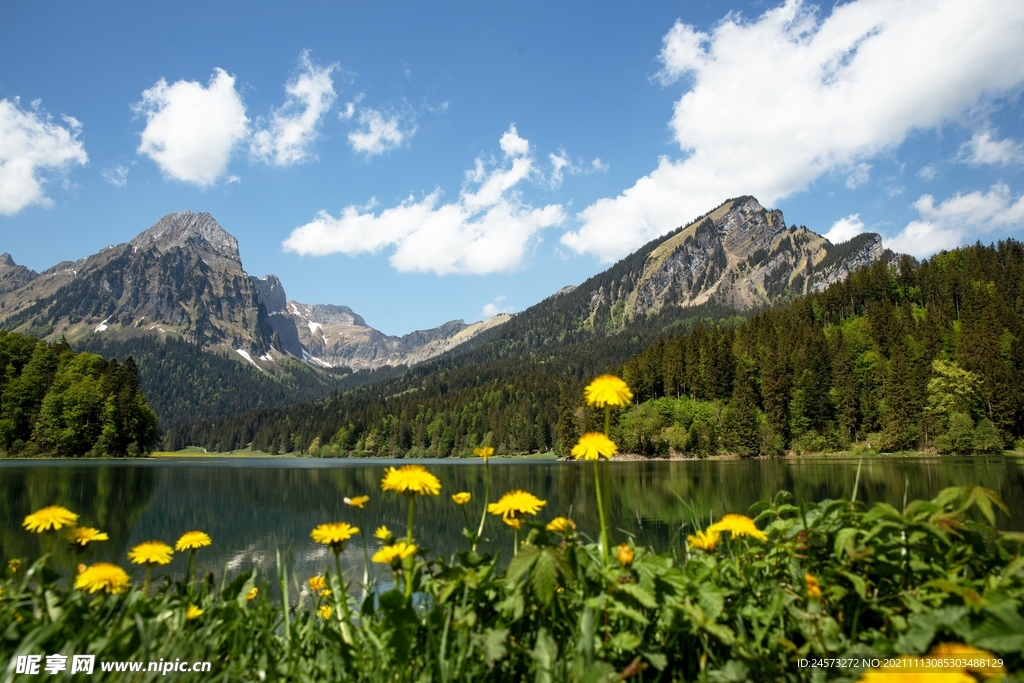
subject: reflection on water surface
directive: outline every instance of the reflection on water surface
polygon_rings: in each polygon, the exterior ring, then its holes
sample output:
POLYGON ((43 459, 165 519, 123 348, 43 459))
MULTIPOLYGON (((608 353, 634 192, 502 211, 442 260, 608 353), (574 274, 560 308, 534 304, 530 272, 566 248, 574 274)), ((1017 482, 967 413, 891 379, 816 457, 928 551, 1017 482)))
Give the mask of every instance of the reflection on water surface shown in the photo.
MULTIPOLYGON (((360 526, 358 514, 343 503, 343 496, 371 495, 363 514, 373 551, 372 530, 382 524, 404 535, 407 508, 404 498, 378 489, 384 467, 409 461, 286 459, 192 459, 152 461, 0 461, 0 505, 5 523, 0 528, 0 553, 5 557, 37 558, 45 541, 22 530, 20 521, 33 510, 52 504, 62 504, 81 514, 80 524, 101 527, 111 538, 75 558, 62 543, 56 546, 57 563, 68 570, 80 561, 109 560, 127 567, 126 550, 144 540, 158 539, 173 543, 185 530, 202 529, 212 536, 215 546, 199 551, 198 566, 219 576, 225 565, 233 572, 255 565, 272 574, 277 550, 291 553, 300 576, 308 576, 329 566, 327 551, 311 542, 309 530, 324 521, 348 521, 360 526)), ((784 460, 607 462, 613 540, 634 534, 638 542, 662 551, 679 542, 680 527, 731 512, 746 512, 751 504, 787 489, 799 503, 851 495, 856 475, 858 460, 792 459, 784 460)), ((882 500, 900 508, 904 499, 929 498, 948 485, 980 485, 995 490, 1010 507, 1010 517, 1000 515, 999 526, 1024 531, 1024 458, 1004 456, 965 458, 875 458, 863 460, 857 499, 871 503, 882 500)), ((492 500, 511 489, 522 488, 548 501, 539 519, 548 520, 559 515, 571 516, 583 532, 598 533, 591 463, 536 461, 491 461, 492 500)), ((483 502, 485 467, 481 461, 416 461, 426 465, 442 480, 442 496, 416 501, 416 534, 422 545, 446 555, 465 548, 463 512, 449 498, 454 492, 469 491, 475 495, 467 510, 475 525, 483 502)), ((511 530, 489 521, 490 551, 510 552, 511 530)), ((359 543, 350 543, 343 558, 346 567, 361 574, 362 552, 359 543)), ((182 573, 186 554, 179 553, 169 570, 182 573)))

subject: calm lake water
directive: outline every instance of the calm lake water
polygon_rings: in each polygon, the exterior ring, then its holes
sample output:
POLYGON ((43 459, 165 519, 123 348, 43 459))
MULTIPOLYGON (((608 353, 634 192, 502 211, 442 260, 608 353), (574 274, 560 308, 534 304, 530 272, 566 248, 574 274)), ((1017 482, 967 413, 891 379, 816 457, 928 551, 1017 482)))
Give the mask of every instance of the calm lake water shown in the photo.
MULTIPOLYGON (((319 523, 344 520, 362 527, 357 512, 344 505, 342 497, 370 494, 363 521, 369 535, 380 523, 404 535, 407 508, 404 497, 379 491, 383 468, 409 461, 289 459, 190 459, 128 462, 0 461, 0 502, 4 523, 0 528, 0 555, 33 559, 39 556, 41 539, 21 529, 23 516, 45 505, 63 504, 81 515, 79 523, 106 530, 111 537, 76 558, 63 543, 56 545, 55 562, 68 572, 77 562, 114 561, 128 568, 126 553, 134 544, 155 538, 172 544, 184 531, 198 528, 210 534, 215 545, 200 551, 196 560, 203 571, 214 571, 218 581, 226 564, 232 574, 256 565, 265 577, 274 577, 276 551, 291 555, 300 577, 309 576, 334 564, 327 552, 310 540, 309 533, 319 523)), ((631 534, 642 544, 665 551, 694 525, 729 512, 747 512, 750 505, 785 489, 800 503, 851 495, 858 460, 791 459, 787 460, 607 462, 611 525, 616 543, 631 534)), ((960 458, 865 458, 857 498, 868 502, 885 501, 899 507, 907 499, 929 498, 947 486, 973 484, 995 489, 1010 508, 1010 516, 998 515, 1001 528, 1024 530, 1024 458, 1003 456, 960 458)), ((492 501, 508 490, 522 488, 548 501, 539 519, 548 520, 561 514, 573 517, 582 531, 596 536, 598 525, 591 463, 536 461, 491 461, 492 501)), ((484 493, 485 467, 480 461, 420 461, 442 480, 442 496, 416 501, 416 535, 422 545, 447 555, 465 548, 463 510, 451 502, 450 494, 469 490, 475 497, 466 508, 473 526, 478 522, 484 493)), ((489 519, 490 550, 511 553, 511 530, 489 519)), ((347 570, 362 575, 362 549, 358 541, 349 544, 342 559, 347 570)), ((179 553, 169 570, 183 572, 185 554, 179 553)))

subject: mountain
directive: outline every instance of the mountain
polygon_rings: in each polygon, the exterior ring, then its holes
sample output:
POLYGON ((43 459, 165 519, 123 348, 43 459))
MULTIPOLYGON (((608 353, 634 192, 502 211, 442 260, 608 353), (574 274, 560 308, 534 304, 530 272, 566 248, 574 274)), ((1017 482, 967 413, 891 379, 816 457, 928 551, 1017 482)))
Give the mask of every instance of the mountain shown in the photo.
POLYGON ((274 365, 290 355, 316 368, 349 368, 356 370, 415 364, 448 351, 507 320, 507 315, 469 325, 460 320, 400 337, 383 335, 345 306, 311 305, 287 300, 281 280, 272 275, 254 279, 243 268, 236 239, 223 229, 210 214, 187 212, 169 214, 129 242, 104 249, 99 253, 74 262, 63 262, 39 274, 15 263, 9 254, 0 255, 0 327, 53 340, 65 337, 73 344, 85 344, 95 337, 125 339, 143 335, 179 338, 203 350, 220 350, 261 370, 271 371, 274 365))
POLYGON ((276 410, 254 412, 178 427, 166 437, 171 448, 193 445, 226 450, 251 446, 271 452, 302 451, 323 455, 445 456, 467 452, 474 446, 488 442, 503 452, 525 452, 554 448, 569 428, 564 417, 578 405, 583 385, 598 373, 619 371, 623 363, 660 337, 702 325, 733 324, 762 309, 820 290, 867 265, 892 263, 897 256, 881 248, 880 236, 866 233, 838 246, 803 227, 786 227, 780 211, 767 211, 751 196, 727 201, 704 216, 648 244, 578 286, 569 286, 457 348, 459 353, 445 354, 340 396, 276 410))
POLYGON ((363 318, 346 306, 309 304, 288 300, 280 280, 273 274, 254 281, 268 312, 270 324, 280 341, 277 347, 311 364, 323 367, 343 366, 356 370, 370 370, 388 366, 414 365, 444 353, 507 321, 510 316, 503 314, 469 325, 460 320, 454 320, 432 329, 416 331, 400 337, 386 335, 368 325, 363 318))
POLYGON ((764 307, 784 296, 801 295, 820 290, 857 269, 882 259, 884 252, 879 234, 865 233, 838 247, 805 227, 787 227, 781 210, 766 210, 755 198, 747 196, 727 201, 708 214, 643 249, 645 253, 642 267, 630 271, 606 290, 602 287, 591 293, 591 309, 594 316, 602 305, 608 305, 613 321, 628 321, 658 313, 667 306, 691 307, 713 302, 739 310, 764 307))

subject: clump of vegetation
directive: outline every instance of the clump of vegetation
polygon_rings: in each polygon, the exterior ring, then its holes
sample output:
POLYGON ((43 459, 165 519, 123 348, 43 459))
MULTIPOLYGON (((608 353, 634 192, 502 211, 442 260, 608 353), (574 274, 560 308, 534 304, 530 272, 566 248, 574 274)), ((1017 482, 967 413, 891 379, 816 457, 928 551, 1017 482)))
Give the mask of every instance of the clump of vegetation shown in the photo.
MULTIPOLYGON (((211 573, 195 583, 189 570, 180 581, 164 576, 150 595, 150 573, 174 553, 168 544, 153 540, 135 547, 128 557, 147 571, 141 585, 114 564, 83 566, 70 586, 48 568, 46 555, 27 567, 12 559, 0 584, 0 656, 10 661, 23 654, 94 654, 101 661, 211 661, 213 680, 408 681, 751 681, 876 680, 877 672, 859 668, 818 670, 797 665, 802 658, 857 655, 926 655, 987 663, 945 668, 951 680, 970 680, 967 671, 1024 681, 1024 577, 1023 534, 996 531, 994 514, 1005 507, 992 491, 979 487, 947 488, 931 501, 913 501, 900 510, 882 503, 867 509, 856 497, 796 507, 786 492, 753 507, 753 517, 733 513, 694 531, 663 555, 624 541, 615 547, 602 509, 599 541, 591 543, 569 518, 537 519, 547 503, 525 491, 511 491, 483 508, 505 526, 473 530, 466 513, 467 549, 447 558, 432 555, 413 534, 416 498, 441 495, 440 481, 420 465, 388 468, 380 488, 408 499, 408 526, 403 541, 382 525, 372 534, 380 545, 371 560, 390 569, 391 583, 370 582, 367 531, 344 521, 325 522, 310 535, 329 549, 335 562, 322 573, 303 582, 278 560, 277 597, 253 569, 216 585, 211 573), (339 556, 358 535, 363 543, 364 569, 361 598, 341 571, 339 556), (475 551, 483 533, 508 534, 513 554, 510 562, 475 551)), ((78 515, 58 505, 29 514, 23 526, 56 542, 66 526, 69 541, 85 545, 103 540, 99 531, 77 532, 78 515)), ((628 402, 626 385, 605 376, 587 392, 590 404, 609 410, 628 402)), ((601 467, 617 446, 596 431, 581 438, 573 455, 601 467)), ((174 550, 195 553, 210 543, 208 535, 193 529, 178 539, 174 550)), ((346 500, 361 524, 365 494, 346 500)), ((607 476, 596 478, 596 502, 606 499, 607 476)), ((451 495, 464 512, 473 499, 469 491, 451 495)), ((156 680, 156 673, 141 673, 136 680, 156 680)))
POLYGON ((145 455, 154 449, 160 438, 156 416, 140 389, 138 368, 130 356, 123 364, 91 353, 76 353, 64 340, 54 345, 34 338, 0 330, 0 455, 23 456, 94 457, 107 455, 118 457, 145 455))

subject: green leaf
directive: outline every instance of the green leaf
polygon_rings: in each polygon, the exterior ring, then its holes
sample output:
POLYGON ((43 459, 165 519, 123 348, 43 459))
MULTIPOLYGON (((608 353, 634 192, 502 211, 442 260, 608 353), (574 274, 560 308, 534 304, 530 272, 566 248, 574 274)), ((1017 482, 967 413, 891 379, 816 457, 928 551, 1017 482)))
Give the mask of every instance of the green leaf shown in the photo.
POLYGON ((518 582, 523 576, 527 574, 540 554, 540 549, 535 546, 527 546, 520 551, 517 556, 512 559, 506 573, 506 578, 510 586, 518 582))
POLYGON ((554 666, 558 656, 558 650, 556 642, 545 627, 541 627, 538 633, 534 648, 530 653, 536 664, 536 683, 555 683, 555 673, 554 666))
POLYGON ((485 662, 489 668, 507 655, 506 641, 510 630, 503 628, 496 629, 487 629, 481 634, 474 634, 473 639, 476 644, 483 652, 485 662))
POLYGON ((724 596, 722 592, 711 586, 704 584, 701 588, 698 594, 698 602, 703 609, 708 619, 713 621, 717 619, 722 612, 724 607, 724 596))
POLYGON ((637 584, 629 583, 617 585, 617 591, 625 593, 634 599, 643 606, 650 609, 656 608, 658 604, 653 594, 637 584))
POLYGON ((841 556, 844 549, 849 553, 854 550, 854 541, 860 529, 853 527, 842 528, 836 535, 834 546, 834 553, 837 557, 841 556))
POLYGON ((631 652, 638 648, 642 643, 642 637, 636 634, 628 631, 623 631, 618 633, 610 640, 609 644, 612 648, 622 650, 627 652, 631 652))
POLYGON ((640 652, 654 668, 659 671, 663 671, 667 665, 667 657, 663 653, 642 651, 640 652))
POLYGON ((569 574, 571 570, 564 556, 554 548, 545 548, 538 553, 530 575, 530 584, 534 594, 540 602, 546 606, 551 604, 560 578, 569 574))
POLYGON ((586 669, 580 683, 608 683, 617 679, 617 672, 613 666, 606 662, 600 661, 595 663, 586 669))
POLYGON ((867 600, 867 583, 862 577, 847 571, 840 571, 839 573, 848 579, 853 585, 854 589, 862 600, 867 600))
POLYGON ((748 666, 736 660, 729 660, 723 668, 708 672, 708 680, 714 683, 744 683, 750 679, 748 666))
POLYGON ((1004 607, 996 609, 988 610, 989 616, 974 632, 973 644, 980 647, 1002 653, 1019 652, 1024 649, 1024 618, 1013 609, 1004 607))

